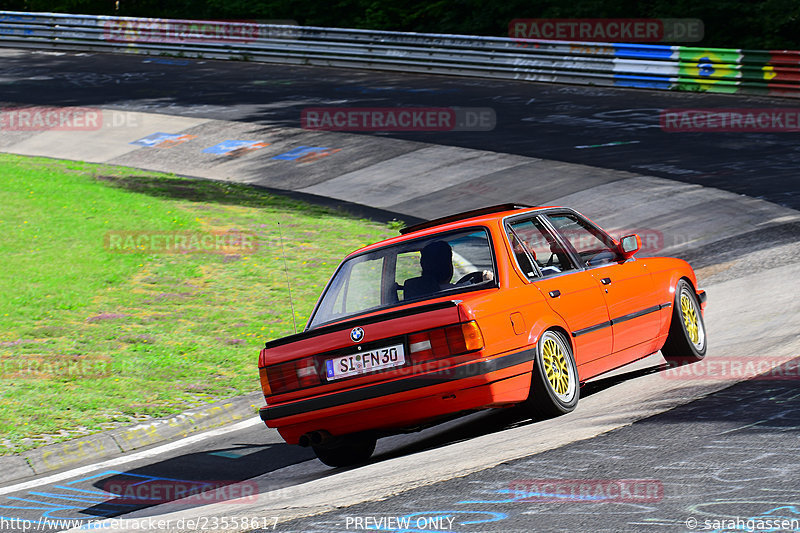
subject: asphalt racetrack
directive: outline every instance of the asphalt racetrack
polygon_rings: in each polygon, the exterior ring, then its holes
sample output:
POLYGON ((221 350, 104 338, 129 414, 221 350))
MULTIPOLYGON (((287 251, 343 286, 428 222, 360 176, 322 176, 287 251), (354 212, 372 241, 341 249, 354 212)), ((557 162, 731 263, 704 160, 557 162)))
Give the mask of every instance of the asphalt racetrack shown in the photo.
MULTIPOLYGON (((0 519, 41 522, 45 519, 92 520, 98 519, 165 520, 162 531, 254 531, 332 532, 357 530, 442 532, 547 531, 800 531, 800 464, 797 457, 800 405, 797 371, 800 323, 800 212, 800 145, 794 132, 675 133, 662 131, 658 117, 663 110, 681 108, 793 108, 792 100, 585 87, 142 56, 141 55, 0 53, 0 101, 1 105, 86 106, 148 114, 161 131, 192 131, 201 136, 215 129, 270 131, 290 148, 317 134, 318 145, 341 141, 344 151, 280 176, 258 154, 245 155, 237 164, 249 164, 246 182, 323 196, 405 216, 424 218, 501 199, 531 198, 574 207, 608 228, 643 227, 675 238, 660 245, 660 252, 689 259, 710 296, 706 316, 710 362, 739 357, 766 361, 784 371, 772 377, 742 381, 742 375, 710 379, 708 369, 684 375, 666 372, 660 353, 587 384, 577 411, 556 419, 533 421, 513 409, 477 413, 418 433, 382 439, 370 464, 350 469, 328 469, 302 448, 290 446, 255 419, 189 442, 184 439, 15 481, 0 481, 0 519), (302 109, 323 106, 492 108, 497 122, 491 131, 320 134, 300 130, 302 109), (223 481, 253 491, 254 497, 230 501, 230 492, 210 499, 125 502, 107 496, 108 483, 141 483, 223 481), (405 190, 390 187, 393 174, 406 169, 411 156, 420 169, 405 190), (524 173, 538 167, 552 182, 524 173), (455 178, 471 175, 468 188, 455 178)), ((183 172, 192 156, 180 146, 167 153, 137 149, 112 162, 183 172)), ((29 153, 33 137, 15 141, 3 131, 2 151, 29 153)), ((77 525, 48 523, 39 531, 57 531, 77 525)), ((105 521, 105 530, 142 530, 128 523, 116 529, 105 521)), ((48 146, 55 154, 63 145, 48 146)))
POLYGON ((714 187, 800 209, 800 145, 797 132, 721 133, 678 133, 661 131, 660 112, 667 109, 748 108, 795 108, 795 101, 783 99, 573 86, 336 69, 121 55, 88 54, 26 55, 4 58, 0 72, 0 102, 48 106, 94 106, 300 128, 301 111, 308 107, 439 107, 490 108, 496 113, 496 127, 491 132, 417 132, 380 134, 396 138, 506 153, 628 171, 714 187))

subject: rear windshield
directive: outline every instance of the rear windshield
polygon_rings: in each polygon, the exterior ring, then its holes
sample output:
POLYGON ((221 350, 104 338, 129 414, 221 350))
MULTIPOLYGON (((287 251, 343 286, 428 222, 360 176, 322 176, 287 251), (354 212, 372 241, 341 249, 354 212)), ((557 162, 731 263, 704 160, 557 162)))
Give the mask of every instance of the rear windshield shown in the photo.
POLYGON ((358 314, 401 304, 407 301, 423 300, 463 291, 495 286, 495 269, 489 235, 485 228, 473 228, 468 230, 446 233, 393 245, 353 257, 342 264, 328 285, 309 322, 307 329, 358 314))

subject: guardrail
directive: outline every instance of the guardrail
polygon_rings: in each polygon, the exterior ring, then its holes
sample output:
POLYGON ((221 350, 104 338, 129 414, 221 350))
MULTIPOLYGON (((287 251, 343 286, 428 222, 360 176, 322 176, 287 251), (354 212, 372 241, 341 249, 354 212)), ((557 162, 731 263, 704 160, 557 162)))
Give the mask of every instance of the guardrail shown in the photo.
POLYGON ((129 53, 217 59, 230 59, 277 63, 370 69, 603 86, 800 97, 800 51, 768 51, 613 43, 589 43, 438 34, 429 34, 230 22, 157 19, 0 11, 0 46, 31 49, 129 53))

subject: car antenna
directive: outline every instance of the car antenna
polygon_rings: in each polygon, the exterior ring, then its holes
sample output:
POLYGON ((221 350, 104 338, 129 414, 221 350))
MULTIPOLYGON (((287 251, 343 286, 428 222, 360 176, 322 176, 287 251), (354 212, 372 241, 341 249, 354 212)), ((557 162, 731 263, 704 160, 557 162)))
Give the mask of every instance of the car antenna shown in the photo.
POLYGON ((279 234, 279 238, 280 242, 283 261, 289 295, 294 331, 295 335, 297 333, 297 329, 295 317, 295 313, 294 309, 289 276, 288 271, 282 235, 281 226, 280 222, 277 222, 279 234))

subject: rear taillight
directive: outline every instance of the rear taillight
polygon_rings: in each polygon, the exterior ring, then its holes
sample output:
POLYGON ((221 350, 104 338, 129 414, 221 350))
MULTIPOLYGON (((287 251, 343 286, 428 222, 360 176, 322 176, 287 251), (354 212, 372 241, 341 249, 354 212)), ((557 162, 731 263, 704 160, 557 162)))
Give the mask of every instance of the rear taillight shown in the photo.
POLYGON ((448 357, 482 349, 484 345, 482 335, 476 321, 471 321, 465 323, 423 331, 409 335, 409 351, 413 365, 414 364, 448 357))
MULTIPOLYGON (((409 353, 412 365, 480 350, 485 346, 477 321, 469 322, 427 330, 409 335, 409 353)), ((259 359, 259 366, 262 388, 265 396, 284 393, 315 386, 322 383, 314 356, 272 365, 266 366, 266 350, 262 350, 259 359)))
POLYGON ((321 381, 317 372, 314 359, 310 358, 307 358, 296 362, 296 374, 301 388, 308 387, 320 384, 321 381))
POLYGON ((265 394, 277 394, 317 385, 321 383, 313 356, 303 359, 267 366, 262 373, 262 388, 265 394), (266 377, 266 387, 264 386, 266 377))
POLYGON ((484 346, 484 340, 480 329, 476 321, 471 321, 461 325, 467 352, 468 351, 473 351, 482 349, 484 346))
POLYGON ((266 366, 266 356, 267 350, 265 348, 260 351, 259 356, 258 362, 260 381, 263 393, 265 397, 271 395, 271 390, 265 366, 266 366))
POLYGON ((263 393, 265 397, 271 395, 271 389, 269 383, 268 376, 267 378, 266 368, 260 366, 259 370, 260 380, 263 393))

